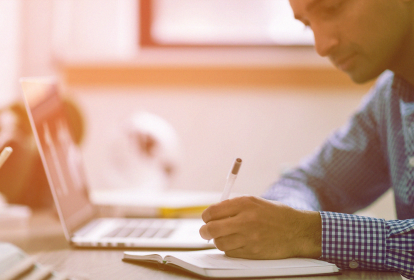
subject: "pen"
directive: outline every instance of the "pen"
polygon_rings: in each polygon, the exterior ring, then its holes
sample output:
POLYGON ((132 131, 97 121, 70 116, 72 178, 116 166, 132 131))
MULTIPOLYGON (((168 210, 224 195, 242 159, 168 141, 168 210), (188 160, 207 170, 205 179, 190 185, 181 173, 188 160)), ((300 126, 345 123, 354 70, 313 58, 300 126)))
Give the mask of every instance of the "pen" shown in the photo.
POLYGON ((231 168, 227 177, 227 180, 221 197, 221 201, 228 199, 230 195, 231 191, 240 168, 242 161, 240 158, 236 158, 231 168))
POLYGON ((12 152, 14 150, 10 147, 5 147, 2 151, 0 155, 0 169, 4 163, 8 158, 12 152))
MULTIPOLYGON (((241 166, 242 161, 240 158, 236 158, 231 168, 227 177, 226 182, 220 201, 223 201, 229 198, 231 191, 238 173, 241 166)), ((206 242, 208 243, 211 241, 209 240, 206 242)))
MULTIPOLYGON (((224 185, 224 189, 222 195, 221 193, 221 197, 220 201, 222 201, 228 199, 229 199, 231 190, 232 189, 237 177, 237 173, 239 173, 239 170, 242 162, 241 158, 236 158, 234 161, 234 162, 230 169, 229 175, 227 175, 227 178, 226 185, 224 185)), ((207 243, 210 243, 210 240, 207 240, 207 243)))

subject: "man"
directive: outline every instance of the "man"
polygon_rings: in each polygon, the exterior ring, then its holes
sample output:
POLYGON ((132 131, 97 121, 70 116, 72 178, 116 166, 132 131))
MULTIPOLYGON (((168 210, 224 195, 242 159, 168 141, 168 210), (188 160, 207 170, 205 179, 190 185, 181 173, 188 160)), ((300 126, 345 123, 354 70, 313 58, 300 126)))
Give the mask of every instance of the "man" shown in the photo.
POLYGON ((406 277, 414 280, 414 0, 289 0, 295 17, 313 30, 315 38, 315 48, 319 55, 328 57, 336 67, 345 72, 358 84, 375 78, 384 72, 360 108, 347 125, 331 135, 318 151, 273 185, 264 196, 267 200, 256 197, 244 197, 227 200, 209 207, 202 216, 206 224, 199 231, 204 239, 213 239, 217 247, 231 257, 259 259, 276 259, 292 257, 319 258, 333 263, 342 268, 387 271, 397 271, 406 277), (398 220, 388 221, 349 214, 370 204, 390 187, 394 189, 398 220))

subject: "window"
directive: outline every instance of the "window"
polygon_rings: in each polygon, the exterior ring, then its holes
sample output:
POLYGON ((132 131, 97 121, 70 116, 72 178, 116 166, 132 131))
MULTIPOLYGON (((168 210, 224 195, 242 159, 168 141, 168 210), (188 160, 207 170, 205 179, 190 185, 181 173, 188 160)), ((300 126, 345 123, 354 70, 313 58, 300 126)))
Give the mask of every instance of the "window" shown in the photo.
POLYGON ((307 46, 314 44, 312 31, 294 19, 288 0, 140 0, 140 46, 146 47, 209 46, 287 46, 307 46))

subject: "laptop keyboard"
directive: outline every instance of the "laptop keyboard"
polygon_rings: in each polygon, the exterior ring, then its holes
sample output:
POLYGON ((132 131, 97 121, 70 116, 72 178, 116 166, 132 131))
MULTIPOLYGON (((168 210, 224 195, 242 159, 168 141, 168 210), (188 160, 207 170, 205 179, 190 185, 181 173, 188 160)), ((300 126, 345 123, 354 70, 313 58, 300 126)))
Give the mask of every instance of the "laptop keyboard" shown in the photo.
POLYGON ((125 219, 124 222, 117 225, 114 229, 103 236, 104 237, 112 237, 135 238, 168 238, 173 232, 177 225, 177 221, 172 220, 152 219, 125 219))

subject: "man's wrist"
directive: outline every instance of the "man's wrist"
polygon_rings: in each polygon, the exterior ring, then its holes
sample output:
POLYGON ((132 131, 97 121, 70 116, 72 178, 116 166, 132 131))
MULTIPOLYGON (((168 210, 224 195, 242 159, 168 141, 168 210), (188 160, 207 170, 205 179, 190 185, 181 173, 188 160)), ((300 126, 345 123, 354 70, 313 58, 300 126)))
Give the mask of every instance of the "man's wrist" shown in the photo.
POLYGON ((299 237, 298 240, 299 252, 299 257, 313 258, 318 259, 322 254, 322 222, 321 217, 319 212, 315 211, 300 211, 301 213, 300 232, 298 232, 299 237))

